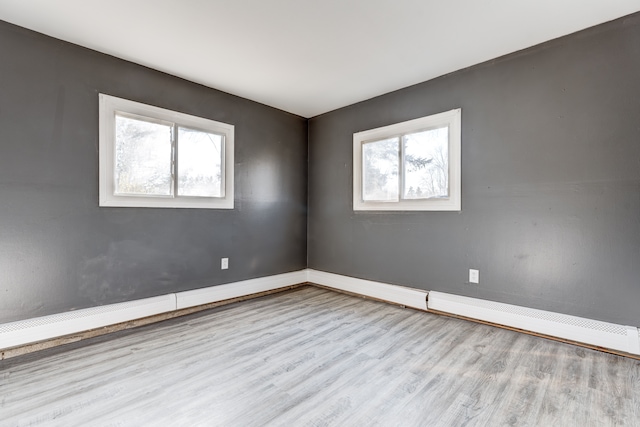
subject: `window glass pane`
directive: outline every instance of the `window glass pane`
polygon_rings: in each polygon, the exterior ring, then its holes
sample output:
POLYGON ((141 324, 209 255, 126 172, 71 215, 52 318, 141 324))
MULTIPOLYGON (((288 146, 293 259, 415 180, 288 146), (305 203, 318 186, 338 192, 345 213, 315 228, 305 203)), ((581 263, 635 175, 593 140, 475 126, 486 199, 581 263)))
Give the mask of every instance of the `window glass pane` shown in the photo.
POLYGON ((171 195, 171 126, 117 115, 115 125, 116 129, 115 166, 115 194, 123 194, 159 195, 166 196, 171 195))
POLYGON ((366 143, 362 145, 363 171, 363 185, 362 196, 364 201, 395 201, 399 199, 399 137, 366 143))
POLYGON ((178 195, 206 197, 224 197, 222 175, 223 136, 216 134, 180 127, 178 133, 178 195))
POLYGON ((448 172, 449 168, 448 153, 449 127, 442 127, 403 136, 404 152, 404 180, 403 199, 449 198, 448 172))

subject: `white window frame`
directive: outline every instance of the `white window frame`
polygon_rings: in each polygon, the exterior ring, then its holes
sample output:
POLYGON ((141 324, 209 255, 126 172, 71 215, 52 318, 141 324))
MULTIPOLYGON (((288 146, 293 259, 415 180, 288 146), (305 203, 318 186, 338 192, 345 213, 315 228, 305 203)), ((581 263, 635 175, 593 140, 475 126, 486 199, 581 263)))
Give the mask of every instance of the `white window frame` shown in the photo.
POLYGON ((99 206, 104 207, 187 208, 228 209, 234 209, 234 126, 232 125, 124 99, 104 94, 99 94, 99 206), (223 174, 223 197, 195 197, 175 195, 170 196, 140 195, 121 195, 115 193, 115 127, 116 113, 120 113, 139 116, 154 121, 170 122, 178 126, 224 135, 224 144, 222 164, 223 174))
POLYGON ((454 109, 445 112, 365 131, 354 133, 353 138, 353 211, 461 211, 461 109, 454 109), (449 156, 449 175, 448 179, 449 187, 449 197, 445 199, 438 198, 420 199, 402 199, 395 201, 364 201, 362 193, 363 181, 363 161, 362 156, 363 144, 370 142, 391 138, 435 128, 449 126, 449 144, 448 148, 449 156))

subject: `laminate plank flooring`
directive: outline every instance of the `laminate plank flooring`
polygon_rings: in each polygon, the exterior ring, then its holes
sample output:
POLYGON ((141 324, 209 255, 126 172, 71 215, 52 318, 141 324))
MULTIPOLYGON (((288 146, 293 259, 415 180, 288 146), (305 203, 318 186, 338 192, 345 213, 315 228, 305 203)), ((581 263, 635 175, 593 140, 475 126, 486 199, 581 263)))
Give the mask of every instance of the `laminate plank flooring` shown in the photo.
POLYGON ((314 287, 303 288, 216 308, 200 313, 7 360, 0 362, 0 427, 35 426, 467 426, 640 426, 640 361, 625 358, 488 326, 362 299, 314 287))

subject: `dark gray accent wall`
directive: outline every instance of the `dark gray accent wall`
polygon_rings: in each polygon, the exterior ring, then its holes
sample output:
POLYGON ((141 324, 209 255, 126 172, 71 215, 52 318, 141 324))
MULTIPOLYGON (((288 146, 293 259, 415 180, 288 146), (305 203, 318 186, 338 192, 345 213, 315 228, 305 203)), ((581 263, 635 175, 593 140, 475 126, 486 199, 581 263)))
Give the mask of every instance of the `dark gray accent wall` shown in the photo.
POLYGON ((640 16, 636 14, 399 91, 316 117, 309 121, 309 267, 338 274, 504 302, 636 326, 640 322, 640 16), (353 213, 352 208, 352 133, 436 113, 462 107, 462 212, 353 213), (480 269, 480 284, 468 284, 468 268, 480 269))
POLYGON ((141 298, 303 269, 306 265, 307 121, 303 118, 17 27, 0 21, 0 323, 71 310, 141 298), (235 125, 235 210, 108 208, 98 208, 98 93, 109 94, 235 125), (220 257, 230 257, 230 270, 220 271, 220 257))

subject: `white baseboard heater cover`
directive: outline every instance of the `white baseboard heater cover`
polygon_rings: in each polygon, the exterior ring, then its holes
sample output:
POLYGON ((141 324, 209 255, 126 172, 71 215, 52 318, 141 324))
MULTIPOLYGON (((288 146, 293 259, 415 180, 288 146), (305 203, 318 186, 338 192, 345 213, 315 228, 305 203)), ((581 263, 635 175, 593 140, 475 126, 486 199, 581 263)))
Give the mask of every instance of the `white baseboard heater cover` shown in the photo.
POLYGON ((177 301, 177 309, 181 309, 244 296, 278 289, 299 284, 306 282, 306 270, 299 271, 264 277, 205 288, 176 293, 177 301))
POLYGON ((507 326, 564 339, 625 352, 633 354, 640 354, 640 333, 636 327, 626 326, 536 309, 479 299, 454 295, 435 291, 430 291, 428 301, 428 309, 457 315, 507 326))
POLYGON ((126 302, 95 307, 8 323, 0 324, 0 349, 6 349, 86 331, 172 311, 179 309, 200 305, 282 288, 307 282, 307 274, 305 269, 295 272, 281 274, 194 290, 126 302))
POLYGON ((0 324, 0 349, 9 348, 94 329, 175 310, 176 306, 176 300, 175 293, 161 296, 72 311, 8 323, 0 324))
POLYGON ((418 309, 427 310, 427 305, 426 300, 428 292, 423 290, 408 287, 389 284, 351 277, 309 269, 307 282, 313 283, 335 289, 370 297, 418 309))
POLYGON ((287 287, 309 282, 344 291, 424 310, 435 310, 583 343, 640 355, 640 331, 635 327, 620 325, 524 307, 455 295, 434 291, 429 292, 417 289, 360 279, 310 269, 232 283, 138 300, 78 310, 8 323, 0 325, 0 350, 99 328, 176 310, 287 287))

